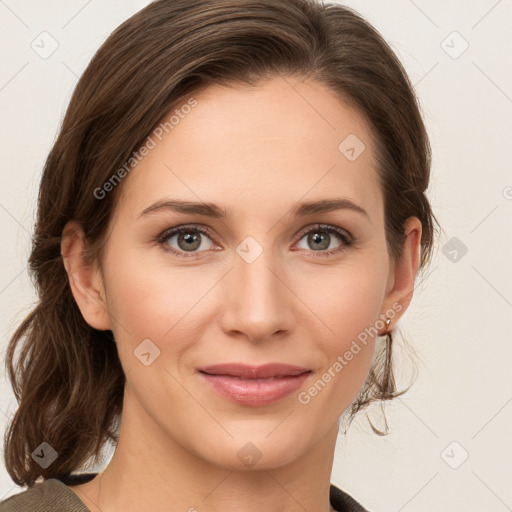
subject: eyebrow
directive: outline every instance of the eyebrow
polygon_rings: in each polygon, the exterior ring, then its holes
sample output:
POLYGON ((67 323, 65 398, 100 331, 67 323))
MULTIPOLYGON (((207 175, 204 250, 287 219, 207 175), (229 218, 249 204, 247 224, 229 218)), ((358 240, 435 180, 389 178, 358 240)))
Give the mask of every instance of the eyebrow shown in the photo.
MULTIPOLYGON (((158 201, 146 208, 139 214, 139 218, 154 213, 164 211, 172 211, 180 213, 203 215, 214 218, 227 218, 231 213, 212 203, 196 202, 186 201, 174 199, 163 199, 158 201)), ((291 216, 303 217, 314 214, 323 213, 339 210, 350 210, 360 214, 366 217, 370 221, 370 217, 366 210, 349 199, 343 198, 336 198, 305 202, 296 206, 291 212, 291 216)))

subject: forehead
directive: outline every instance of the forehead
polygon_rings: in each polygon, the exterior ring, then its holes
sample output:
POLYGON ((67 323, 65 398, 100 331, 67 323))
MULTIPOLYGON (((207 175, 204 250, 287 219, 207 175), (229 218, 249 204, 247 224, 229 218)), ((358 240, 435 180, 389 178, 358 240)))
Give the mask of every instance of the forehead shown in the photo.
POLYGON ((123 184, 123 205, 134 217, 150 203, 168 196, 186 200, 211 202, 236 211, 241 216, 254 214, 255 209, 270 209, 277 215, 277 208, 304 200, 341 196, 375 209, 376 215, 383 204, 374 161, 374 145, 365 122, 361 115, 324 85, 317 82, 280 77, 263 82, 256 86, 211 86, 188 98, 165 115, 159 128, 150 135, 152 148, 134 169, 123 184))

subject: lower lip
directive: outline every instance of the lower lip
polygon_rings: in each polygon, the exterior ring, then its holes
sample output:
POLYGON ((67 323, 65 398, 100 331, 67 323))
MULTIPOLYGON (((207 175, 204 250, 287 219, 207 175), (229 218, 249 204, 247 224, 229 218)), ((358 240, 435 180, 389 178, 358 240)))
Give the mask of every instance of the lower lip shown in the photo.
POLYGON ((309 376, 311 372, 307 372, 296 376, 289 376, 276 378, 272 380, 266 379, 261 379, 243 380, 236 377, 224 375, 212 375, 201 372, 199 372, 212 388, 220 395, 240 405, 255 407, 268 405, 278 401, 298 390, 309 376))

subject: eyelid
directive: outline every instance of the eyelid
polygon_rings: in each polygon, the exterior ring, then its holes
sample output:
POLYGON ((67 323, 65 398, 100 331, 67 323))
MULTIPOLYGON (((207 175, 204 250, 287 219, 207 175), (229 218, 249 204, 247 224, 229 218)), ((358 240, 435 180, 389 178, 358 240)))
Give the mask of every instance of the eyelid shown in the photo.
POLYGON ((173 235, 182 231, 186 231, 188 229, 192 230, 196 230, 211 237, 213 236, 213 232, 208 227, 197 224, 184 224, 182 225, 178 225, 167 229, 158 236, 158 241, 165 241, 173 235))
POLYGON ((310 225, 300 230, 295 236, 300 237, 299 240, 305 235, 314 230, 332 232, 338 234, 341 238, 345 238, 344 242, 349 243, 353 242, 354 238, 347 230, 338 227, 333 225, 327 224, 318 223, 316 224, 310 225))

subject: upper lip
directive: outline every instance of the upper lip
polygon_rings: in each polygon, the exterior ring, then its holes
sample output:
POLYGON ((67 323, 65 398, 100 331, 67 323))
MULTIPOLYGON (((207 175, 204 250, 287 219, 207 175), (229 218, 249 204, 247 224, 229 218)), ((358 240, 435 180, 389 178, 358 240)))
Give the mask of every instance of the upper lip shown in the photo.
POLYGON ((241 363, 227 363, 225 364, 214 365, 200 368, 199 371, 213 375, 226 375, 248 379, 262 379, 274 377, 294 376, 311 371, 307 368, 280 363, 270 363, 259 366, 254 366, 241 363))

